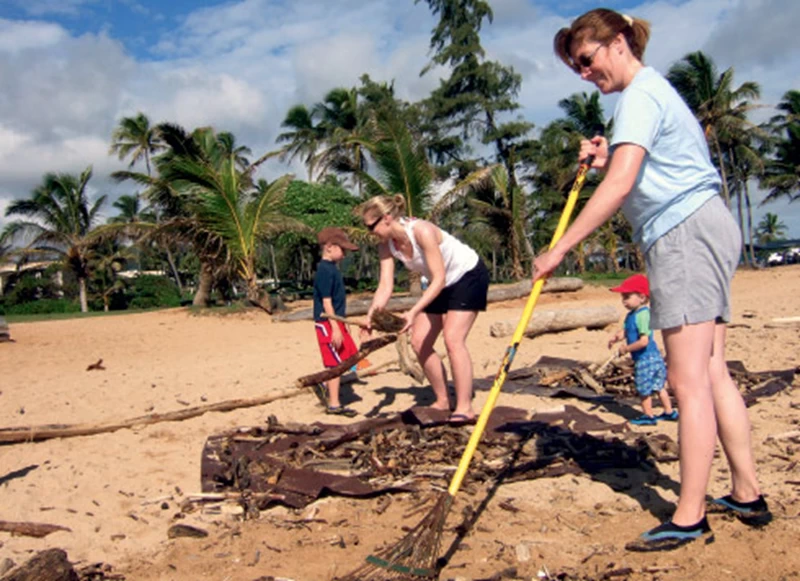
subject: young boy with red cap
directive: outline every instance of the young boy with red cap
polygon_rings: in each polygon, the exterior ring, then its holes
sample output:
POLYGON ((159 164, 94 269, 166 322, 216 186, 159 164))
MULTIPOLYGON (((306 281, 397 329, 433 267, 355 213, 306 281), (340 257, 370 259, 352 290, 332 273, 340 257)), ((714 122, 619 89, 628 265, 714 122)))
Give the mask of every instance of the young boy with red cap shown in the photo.
POLYGON ((649 290, 649 282, 645 275, 637 274, 626 279, 618 286, 610 291, 622 293, 622 303, 629 312, 626 316, 623 328, 610 338, 608 345, 609 349, 624 338, 627 344, 619 348, 619 355, 630 353, 634 361, 634 376, 636 389, 641 398, 644 415, 629 421, 636 425, 655 425, 659 419, 674 421, 678 419, 678 412, 672 408, 670 398, 665 388, 667 374, 665 362, 654 340, 653 333, 650 327, 649 290), (657 393, 664 409, 663 413, 658 416, 653 416, 652 393, 657 393))
MULTIPOLYGON (((344 323, 323 317, 323 315, 346 317, 346 293, 343 278, 337 265, 344 257, 346 250, 357 250, 358 246, 352 243, 347 235, 341 228, 327 227, 318 232, 318 241, 321 251, 321 258, 316 271, 313 290, 313 310, 316 332, 324 366, 328 368, 335 367, 358 351, 353 339, 344 323)), ((351 417, 357 415, 356 411, 341 404, 339 397, 340 387, 340 376, 327 381, 327 395, 324 386, 320 384, 315 391, 320 400, 326 405, 326 413, 351 417)))

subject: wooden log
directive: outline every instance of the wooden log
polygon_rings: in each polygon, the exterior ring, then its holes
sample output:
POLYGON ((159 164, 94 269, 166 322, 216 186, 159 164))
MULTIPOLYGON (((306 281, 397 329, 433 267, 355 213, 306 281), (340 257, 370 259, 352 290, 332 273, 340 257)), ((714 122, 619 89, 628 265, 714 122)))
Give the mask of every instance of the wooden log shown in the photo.
MULTIPOLYGON (((490 287, 487 298, 489 302, 497 302, 525 297, 530 294, 532 286, 530 280, 524 280, 511 285, 497 285, 490 287)), ((566 277, 548 278, 541 292, 573 292, 579 290, 583 287, 583 281, 578 278, 566 277)), ((313 309, 309 308, 273 316, 272 321, 291 322, 313 319, 313 309)), ((386 306, 387 311, 404 311, 410 309, 417 301, 417 297, 393 297, 386 306)), ((348 316, 365 315, 368 311, 373 299, 368 299, 347 301, 347 310, 348 316)))
POLYGON ((4 532, 8 532, 13 535, 26 536, 38 538, 42 538, 56 531, 67 531, 71 532, 71 529, 62 526, 43 523, 4 521, 0 520, 0 531, 4 532))
POLYGON ((341 376, 361 360, 374 351, 397 341, 397 335, 385 335, 362 343, 357 353, 344 361, 335 367, 326 369, 297 379, 295 383, 297 387, 306 387, 327 381, 332 378, 341 376))
POLYGON ((67 559, 67 553, 61 549, 49 549, 39 552, 23 564, 9 571, 2 577, 2 581, 78 581, 79 577, 72 565, 67 559))
POLYGON ((0 443, 14 443, 38 441, 42 441, 50 439, 90 435, 113 432, 122 429, 153 424, 168 421, 179 421, 196 417, 209 412, 225 412, 237 409, 262 405, 301 394, 306 393, 307 389, 294 387, 290 389, 249 399, 235 399, 161 414, 155 413, 124 420, 93 424, 77 424, 29 426, 10 428, 0 428, 0 443))
POLYGON ((397 335, 386 335, 363 343, 357 353, 336 367, 296 379, 294 388, 249 399, 228 400, 212 404, 194 407, 162 414, 150 414, 120 421, 95 424, 49 425, 8 428, 0 428, 0 443, 14 443, 38 441, 57 438, 91 435, 112 432, 123 429, 169 421, 179 421, 196 417, 209 412, 225 412, 237 409, 262 405, 281 399, 290 398, 308 391, 305 387, 342 375, 358 362, 372 352, 396 341, 397 335))
MULTIPOLYGON (((563 331, 585 327, 591 329, 602 328, 610 324, 619 323, 620 317, 616 306, 609 306, 539 311, 535 312, 525 332, 526 336, 531 337, 546 333, 563 331)), ((516 328, 518 321, 500 321, 493 324, 490 328, 490 334, 494 337, 503 337, 512 335, 516 328)))

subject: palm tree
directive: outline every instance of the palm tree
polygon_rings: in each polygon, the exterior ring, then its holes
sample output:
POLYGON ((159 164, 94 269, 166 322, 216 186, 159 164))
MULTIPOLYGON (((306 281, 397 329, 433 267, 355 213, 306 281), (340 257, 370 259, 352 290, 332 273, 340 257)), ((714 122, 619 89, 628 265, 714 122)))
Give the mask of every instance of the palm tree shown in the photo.
POLYGON ((122 291, 125 287, 125 282, 117 275, 129 260, 136 258, 130 248, 122 246, 115 240, 107 240, 97 245, 88 256, 93 276, 91 281, 95 296, 100 298, 103 303, 103 310, 107 313, 110 309, 111 299, 114 294, 122 291))
POLYGON ((281 125, 281 126, 289 130, 278 135, 277 142, 286 144, 279 151, 280 161, 290 163, 299 156, 307 168, 309 181, 314 182, 315 156, 321 145, 324 133, 323 129, 315 125, 312 113, 305 105, 300 104, 291 107, 281 125))
MULTIPOLYGON (((414 136, 402 118, 386 112, 373 115, 368 129, 369 139, 353 138, 346 143, 354 142, 368 151, 376 167, 377 178, 363 170, 357 170, 356 175, 363 184, 368 195, 388 195, 401 194, 405 197, 408 216, 426 217, 435 223, 446 209, 490 176, 492 167, 476 170, 442 194, 436 203, 432 203, 435 186, 435 173, 427 157, 425 145, 414 136)), ((411 276, 411 293, 418 294, 421 290, 418 276, 411 276)))
POLYGON ((111 205, 120 212, 118 215, 109 218, 108 222, 112 224, 130 224, 143 221, 151 221, 152 215, 148 208, 142 208, 141 197, 139 194, 123 194, 116 200, 111 205))
MULTIPOLYGON (((491 179, 486 181, 481 187, 475 188, 475 195, 468 200, 468 204, 477 210, 496 234, 501 234, 510 253, 511 259, 511 278, 519 280, 526 275, 522 264, 523 246, 527 241, 524 230, 527 214, 524 191, 519 187, 513 187, 510 183, 508 173, 505 167, 499 164, 491 169, 491 179)), ((532 254, 529 248, 528 256, 532 254)))
MULTIPOLYGON (((200 254, 210 259, 213 255, 226 257, 224 261, 247 285, 247 299, 269 311, 269 306, 262 303, 261 292, 256 283, 256 258, 260 243, 267 237, 283 229, 293 227, 294 223, 281 212, 283 196, 293 176, 287 175, 270 184, 262 180, 255 185, 247 168, 242 169, 238 150, 229 146, 232 140, 222 139, 210 127, 193 131, 191 144, 183 143, 183 151, 174 149, 171 153, 158 161, 159 181, 154 191, 166 190, 179 198, 185 212, 184 224, 190 223, 189 229, 194 233, 196 245, 201 247, 200 254)), ((211 260, 205 260, 205 269, 210 268, 211 260)))
POLYGON ((359 106, 357 89, 335 88, 326 94, 322 102, 316 104, 312 110, 312 117, 319 120, 318 125, 324 136, 324 144, 314 161, 314 165, 319 167, 320 177, 330 173, 352 176, 356 186, 361 194, 362 185, 359 177, 367 171, 367 160, 359 138, 364 136, 363 127, 368 122, 359 106))
POLYGON ((234 134, 230 132, 217 132, 216 139, 222 155, 232 157, 234 161, 236 168, 240 170, 245 170, 249 168, 250 162, 247 156, 253 155, 249 147, 236 144, 236 138, 234 134))
POLYGON ((790 90, 783 95, 782 101, 778 104, 777 109, 782 112, 771 119, 770 123, 773 134, 777 140, 774 156, 767 164, 762 184, 771 189, 762 203, 771 201, 783 197, 788 197, 792 202, 800 197, 800 90, 790 90))
POLYGON ((64 266, 75 274, 79 284, 81 312, 88 312, 87 289, 86 285, 90 272, 89 255, 99 239, 93 231, 98 219, 99 210, 106 201, 106 195, 101 196, 91 205, 86 194, 86 187, 92 175, 91 165, 79 177, 69 174, 46 174, 41 185, 33 191, 30 200, 14 200, 6 209, 5 216, 24 216, 32 219, 11 222, 6 227, 0 239, 9 240, 20 238, 28 238, 27 252, 58 256, 64 261, 64 266))
POLYGON ((727 206, 730 207, 730 193, 722 146, 722 142, 730 132, 746 124, 746 112, 753 107, 748 100, 760 98, 760 86, 754 82, 746 82, 734 89, 734 69, 730 67, 720 75, 713 61, 700 50, 689 54, 669 69, 667 78, 686 102, 702 126, 716 158, 722 181, 722 193, 727 206))
POLYGON ((133 117, 123 117, 120 121, 118 127, 112 132, 112 144, 109 151, 110 154, 117 154, 120 161, 130 156, 131 160, 129 166, 131 168, 138 162, 143 159, 146 166, 147 174, 151 176, 151 157, 165 148, 158 131, 157 127, 151 127, 148 117, 140 111, 133 117))
POLYGON ((761 245, 785 239, 786 231, 787 228, 784 222, 775 214, 767 212, 762 218, 757 227, 758 240, 761 245))
POLYGON ((585 92, 572 94, 569 98, 560 100, 558 105, 566 114, 563 124, 566 129, 571 130, 588 139, 599 133, 607 135, 610 133, 612 122, 607 122, 600 99, 600 91, 593 91, 590 95, 585 92))

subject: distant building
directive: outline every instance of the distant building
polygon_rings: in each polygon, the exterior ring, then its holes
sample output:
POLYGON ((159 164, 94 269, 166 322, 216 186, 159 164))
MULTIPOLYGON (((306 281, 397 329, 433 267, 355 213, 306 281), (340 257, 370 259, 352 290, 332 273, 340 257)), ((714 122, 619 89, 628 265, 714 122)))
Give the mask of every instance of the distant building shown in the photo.
MULTIPOLYGON (((30 262, 20 265, 9 263, 4 265, 0 265, 0 296, 3 296, 6 285, 9 279, 14 276, 23 273, 28 273, 32 272, 36 278, 41 278, 46 269, 55 264, 59 263, 55 261, 43 261, 39 262, 30 262)), ((63 273, 59 270, 54 276, 54 282, 60 287, 63 283, 63 273)))

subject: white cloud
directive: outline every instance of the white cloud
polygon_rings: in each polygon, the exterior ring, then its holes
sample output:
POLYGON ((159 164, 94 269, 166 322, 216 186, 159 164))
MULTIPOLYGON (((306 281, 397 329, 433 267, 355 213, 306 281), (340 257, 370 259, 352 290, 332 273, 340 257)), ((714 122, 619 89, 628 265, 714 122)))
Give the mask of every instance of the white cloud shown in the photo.
POLYGON ((0 53, 8 53, 12 55, 25 50, 39 48, 47 48, 57 44, 66 37, 66 33, 59 25, 33 21, 15 21, 0 19, 0 53))

